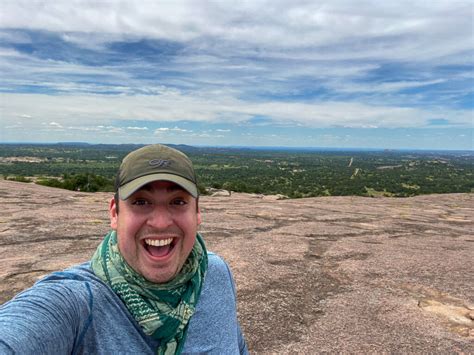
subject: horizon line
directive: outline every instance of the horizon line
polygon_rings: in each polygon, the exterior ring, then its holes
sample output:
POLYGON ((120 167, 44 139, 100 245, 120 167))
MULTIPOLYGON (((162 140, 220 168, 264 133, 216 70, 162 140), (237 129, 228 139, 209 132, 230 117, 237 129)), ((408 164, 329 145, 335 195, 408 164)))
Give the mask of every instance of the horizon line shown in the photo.
MULTIPOLYGON (((359 150, 364 151, 437 151, 444 152, 442 151, 459 152, 470 152, 474 153, 474 148, 468 149, 438 148, 398 148, 376 147, 333 147, 311 146, 267 146, 223 145, 198 145, 179 143, 158 143, 163 145, 186 146, 200 148, 213 148, 236 149, 276 150, 280 149, 287 150, 333 150, 342 151, 346 150, 355 151, 359 150)), ((4 142, 0 141, 0 144, 6 144, 4 145, 13 144, 40 145, 58 145, 62 144, 71 145, 88 145, 92 146, 97 145, 108 145, 112 146, 123 145, 121 146, 130 145, 142 146, 156 143, 93 143, 81 141, 67 141, 45 142, 4 142)))

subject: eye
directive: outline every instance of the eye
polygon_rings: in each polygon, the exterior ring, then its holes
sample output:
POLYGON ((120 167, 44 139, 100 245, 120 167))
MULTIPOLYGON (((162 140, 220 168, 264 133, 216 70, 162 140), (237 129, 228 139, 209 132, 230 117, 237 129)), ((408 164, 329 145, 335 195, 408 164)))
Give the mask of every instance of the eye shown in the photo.
POLYGON ((142 198, 139 198, 135 199, 132 203, 132 205, 141 206, 147 205, 151 203, 147 200, 142 198))
POLYGON ((175 198, 177 199, 173 199, 171 202, 172 205, 182 206, 187 204, 187 201, 181 198, 175 198))

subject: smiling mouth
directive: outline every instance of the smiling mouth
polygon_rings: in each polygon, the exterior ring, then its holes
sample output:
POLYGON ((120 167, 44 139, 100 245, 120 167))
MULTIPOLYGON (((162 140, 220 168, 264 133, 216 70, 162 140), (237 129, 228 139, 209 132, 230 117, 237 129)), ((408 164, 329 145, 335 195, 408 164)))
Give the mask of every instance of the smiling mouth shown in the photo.
POLYGON ((159 257, 164 257, 170 254, 173 249, 175 244, 174 239, 176 238, 168 238, 166 239, 145 239, 144 244, 145 248, 151 256, 158 258, 159 257))

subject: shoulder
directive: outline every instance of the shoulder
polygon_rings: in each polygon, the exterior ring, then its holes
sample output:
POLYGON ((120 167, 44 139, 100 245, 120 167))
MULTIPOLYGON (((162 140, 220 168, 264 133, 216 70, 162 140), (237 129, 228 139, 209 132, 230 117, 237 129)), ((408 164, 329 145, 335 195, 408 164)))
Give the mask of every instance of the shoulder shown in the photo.
POLYGON ((98 278, 93 273, 88 262, 60 271, 51 273, 35 283, 32 287, 21 292, 10 301, 4 304, 10 306, 26 306, 31 304, 31 308, 35 308, 35 305, 40 304, 45 308, 61 314, 69 314, 74 317, 86 316, 90 311, 94 297, 98 294, 103 293, 108 287, 98 278))
POLYGON ((206 279, 208 279, 214 283, 218 283, 222 285, 226 285, 234 289, 234 285, 233 278, 231 271, 227 263, 218 255, 212 252, 208 252, 208 271, 206 275, 206 279))
POLYGON ((92 275, 88 271, 88 263, 84 263, 64 270, 51 273, 47 275, 38 281, 30 288, 23 291, 13 298, 22 298, 29 295, 39 293, 50 293, 52 297, 56 294, 69 293, 74 294, 81 293, 83 288, 77 286, 84 285, 93 279, 92 275))
POLYGON ((208 270, 206 274, 202 291, 194 314, 190 321, 185 346, 182 353, 238 353, 238 337, 240 330, 237 318, 235 291, 233 280, 230 270, 226 262, 220 256, 208 251, 208 270))
POLYGON ((231 271, 227 263, 218 255, 212 252, 208 252, 208 269, 204 281, 201 297, 206 300, 210 297, 214 299, 219 299, 223 302, 225 300, 231 304, 235 302, 236 294, 235 285, 231 271))
POLYGON ((36 283, 32 289, 54 290, 57 292, 63 292, 67 294, 71 294, 72 298, 76 300, 82 300, 90 298, 95 290, 107 287, 93 272, 90 266, 90 262, 85 262, 85 263, 73 266, 64 270, 51 273, 36 283))
POLYGON ((95 282, 101 280, 96 277, 92 270, 90 265, 90 261, 81 264, 70 267, 63 270, 54 272, 48 275, 44 278, 37 282, 39 283, 55 281, 61 282, 62 281, 67 282, 71 282, 75 281, 80 282, 95 282))
POLYGON ((222 270, 229 270, 229 268, 226 262, 218 255, 213 252, 208 251, 207 253, 208 257, 208 262, 209 268, 217 269, 222 270))

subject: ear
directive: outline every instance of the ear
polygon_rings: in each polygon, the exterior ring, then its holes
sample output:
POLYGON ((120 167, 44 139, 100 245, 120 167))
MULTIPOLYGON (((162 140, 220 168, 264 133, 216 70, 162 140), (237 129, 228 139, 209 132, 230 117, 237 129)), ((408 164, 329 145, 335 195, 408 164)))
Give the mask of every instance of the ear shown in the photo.
POLYGON ((117 230, 118 220, 117 208, 116 203, 114 198, 111 198, 110 202, 109 203, 109 211, 110 225, 112 229, 117 230))

